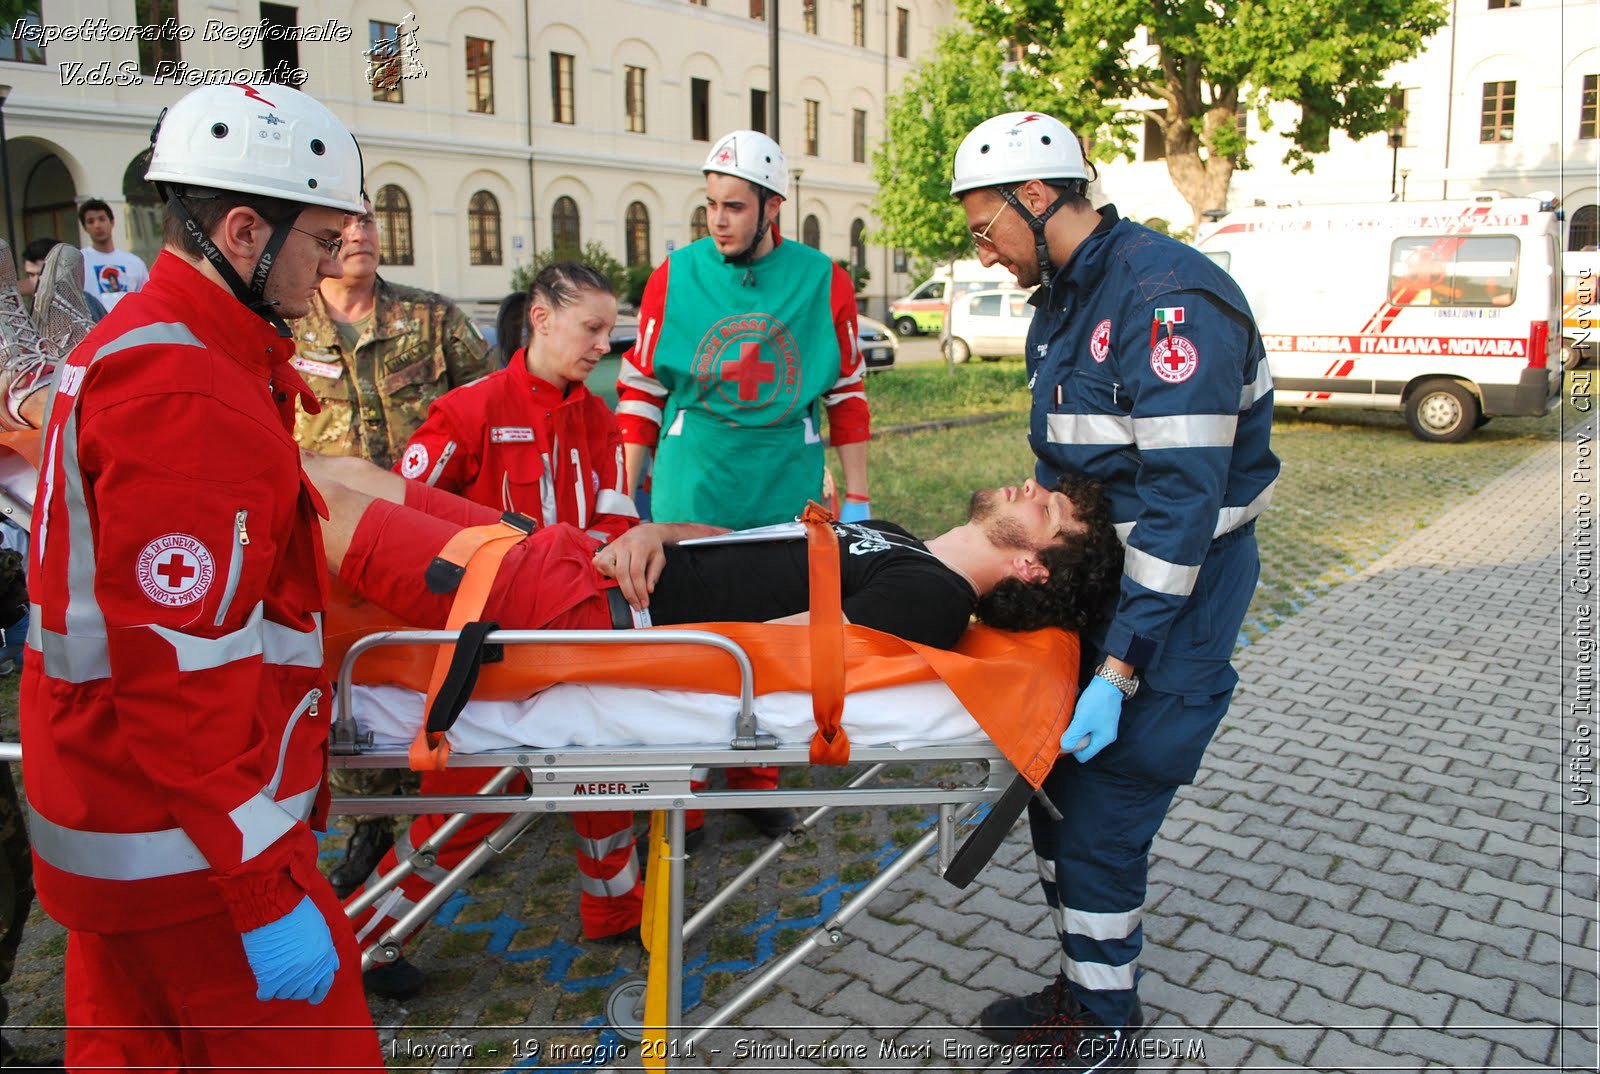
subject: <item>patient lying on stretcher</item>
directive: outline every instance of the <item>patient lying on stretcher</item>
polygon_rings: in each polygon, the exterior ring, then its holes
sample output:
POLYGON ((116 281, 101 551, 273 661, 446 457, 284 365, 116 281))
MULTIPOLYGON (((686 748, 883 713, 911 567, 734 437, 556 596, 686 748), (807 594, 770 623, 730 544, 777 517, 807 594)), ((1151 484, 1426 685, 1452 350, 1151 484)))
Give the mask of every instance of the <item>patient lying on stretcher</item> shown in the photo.
MULTIPOLYGON (((953 647, 973 615, 1000 629, 1083 628, 1105 607, 1120 582, 1122 552, 1102 489, 1084 478, 1066 478, 1059 489, 1047 490, 1030 480, 1017 487, 978 490, 971 498, 968 521, 924 542, 889 522, 837 523, 843 611, 848 621, 934 647, 953 647)), ((709 525, 642 524, 605 547, 575 527, 559 525, 537 531, 506 554, 482 614, 509 629, 600 629, 630 625, 605 592, 614 587, 644 621, 657 625, 712 621, 805 622, 809 605, 806 542, 792 539, 753 540, 709 525)), ((428 591, 423 578, 432 560, 462 528, 498 522, 499 512, 352 459, 305 456, 305 468, 327 501, 329 520, 323 528, 330 569, 359 594, 419 627, 444 625, 452 597, 428 591)))

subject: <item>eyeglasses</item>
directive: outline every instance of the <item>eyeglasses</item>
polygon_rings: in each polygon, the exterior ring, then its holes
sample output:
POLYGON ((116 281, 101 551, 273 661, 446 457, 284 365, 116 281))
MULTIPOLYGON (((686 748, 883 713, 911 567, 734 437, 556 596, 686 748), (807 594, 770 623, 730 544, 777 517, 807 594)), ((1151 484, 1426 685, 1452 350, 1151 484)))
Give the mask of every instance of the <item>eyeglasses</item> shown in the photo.
POLYGON ((981 232, 977 231, 970 232, 976 245, 995 249, 994 244, 989 237, 989 233, 998 219, 1006 210, 1008 203, 1003 202, 981 232))
POLYGON ((317 245, 321 247, 327 256, 334 257, 338 255, 345 240, 341 237, 329 239, 320 237, 308 231, 296 227, 290 226, 289 230, 297 232, 311 238, 317 245))

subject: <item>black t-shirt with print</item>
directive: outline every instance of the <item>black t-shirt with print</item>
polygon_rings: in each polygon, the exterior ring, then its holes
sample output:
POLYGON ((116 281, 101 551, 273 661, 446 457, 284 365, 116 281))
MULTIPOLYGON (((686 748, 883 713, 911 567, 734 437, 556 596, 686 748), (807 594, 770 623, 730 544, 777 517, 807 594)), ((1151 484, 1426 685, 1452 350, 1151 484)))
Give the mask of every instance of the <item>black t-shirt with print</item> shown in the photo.
MULTIPOLYGON (((969 583, 932 554, 922 542, 892 523, 874 520, 866 523, 834 523, 839 538, 842 608, 850 622, 939 648, 952 648, 967 626, 977 598, 969 583)), ((804 537, 788 540, 667 547, 666 565, 650 601, 651 621, 657 625, 713 621, 759 622, 788 616, 809 609, 807 547, 804 537)))

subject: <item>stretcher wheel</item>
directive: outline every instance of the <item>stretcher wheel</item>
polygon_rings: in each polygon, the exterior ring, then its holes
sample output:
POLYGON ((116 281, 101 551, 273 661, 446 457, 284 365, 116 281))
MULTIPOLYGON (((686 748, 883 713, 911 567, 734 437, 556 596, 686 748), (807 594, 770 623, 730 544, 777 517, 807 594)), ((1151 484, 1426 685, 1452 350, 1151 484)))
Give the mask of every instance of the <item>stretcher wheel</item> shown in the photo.
POLYGON ((608 995, 605 1007, 606 1020, 619 1037, 631 1043, 642 1041, 647 980, 643 975, 630 975, 618 981, 608 995))

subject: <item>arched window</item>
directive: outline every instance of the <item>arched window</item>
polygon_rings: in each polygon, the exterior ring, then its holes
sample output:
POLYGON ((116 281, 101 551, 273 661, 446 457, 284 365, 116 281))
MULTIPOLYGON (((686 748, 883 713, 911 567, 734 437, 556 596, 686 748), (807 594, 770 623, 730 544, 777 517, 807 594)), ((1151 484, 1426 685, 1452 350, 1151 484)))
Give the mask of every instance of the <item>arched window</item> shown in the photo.
POLYGON ((813 214, 805 217, 802 227, 802 240, 804 244, 820 250, 820 224, 818 218, 813 214))
POLYGON ((852 266, 858 270, 866 268, 866 255, 864 234, 865 230, 865 223, 858 218, 852 221, 850 232, 850 261, 852 266))
POLYGON ((75 245, 79 243, 79 226, 76 216, 76 190, 70 173, 60 157, 52 153, 44 156, 29 171, 23 185, 22 224, 22 246, 37 238, 60 238, 75 245))
POLYGON ((501 218, 497 199, 488 191, 480 190, 471 196, 468 213, 470 265, 502 265, 501 236, 501 218))
POLYGON ((380 187, 374 200, 374 212, 379 228, 380 265, 410 265, 415 264, 410 201, 408 197, 400 187, 390 184, 380 187))
POLYGON ((1568 227, 1568 239, 1567 250, 1572 251, 1592 250, 1600 245, 1600 207, 1591 204, 1580 207, 1572 214, 1568 227))
POLYGON ((129 251, 152 264, 164 244, 165 204, 154 185, 143 177, 149 166, 150 150, 146 149, 132 159, 125 171, 123 179, 123 194, 126 201, 126 221, 119 221, 126 229, 129 251))
POLYGON ((626 242, 626 265, 631 266, 650 263, 649 211, 642 203, 635 201, 628 206, 625 216, 626 242))
POLYGON ((565 255, 576 256, 581 248, 580 229, 580 213, 575 201, 571 197, 563 196, 556 199, 552 209, 552 247, 555 252, 565 255))
POLYGON ((691 241, 696 241, 707 236, 709 232, 707 217, 707 209, 703 206, 697 206, 691 214, 691 241))

